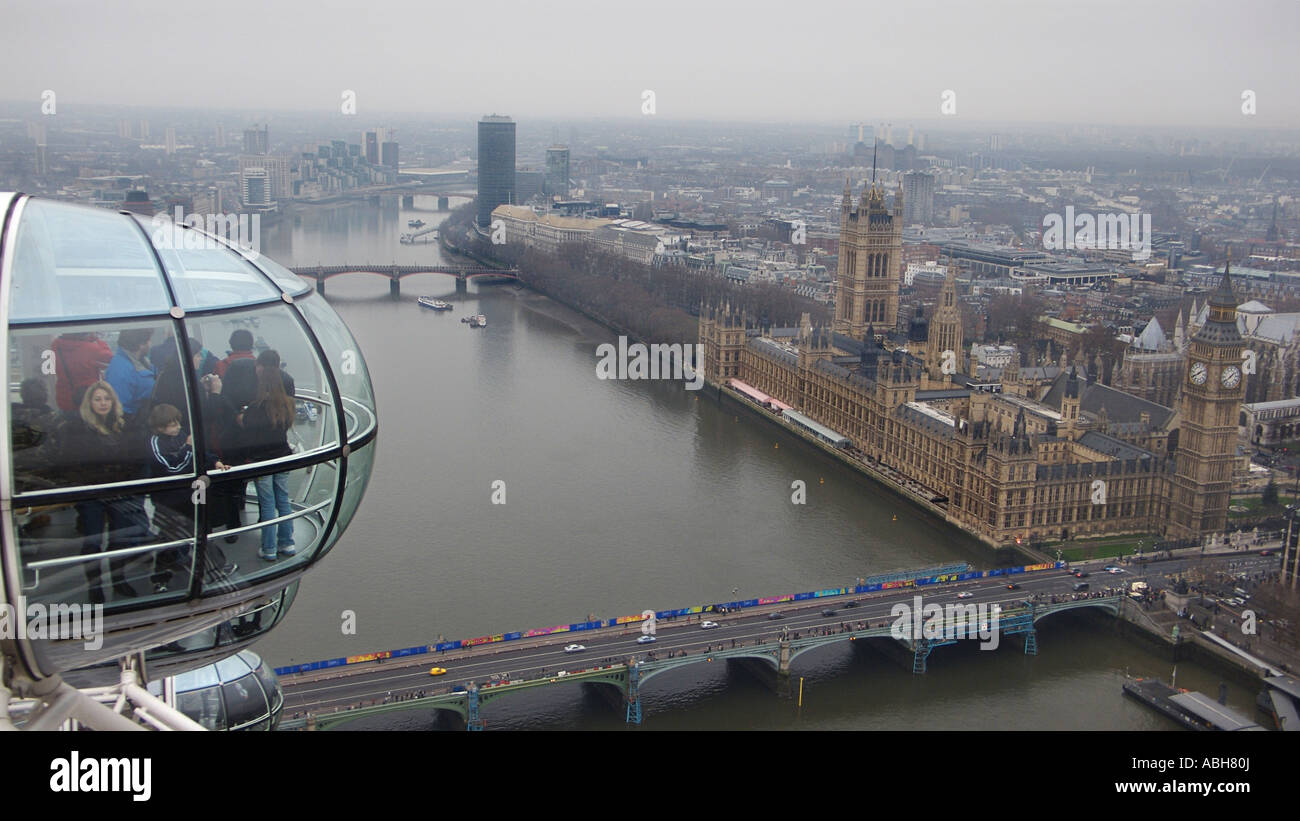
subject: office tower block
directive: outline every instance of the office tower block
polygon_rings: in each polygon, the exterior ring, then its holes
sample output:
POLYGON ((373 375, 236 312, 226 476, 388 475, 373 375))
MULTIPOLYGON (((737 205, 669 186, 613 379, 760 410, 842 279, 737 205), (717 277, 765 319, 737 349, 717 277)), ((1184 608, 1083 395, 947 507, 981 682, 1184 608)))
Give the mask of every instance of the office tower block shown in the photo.
POLYGON ((477 222, 480 227, 486 228, 490 225, 492 210, 503 204, 511 204, 514 200, 516 144, 516 124, 509 116, 487 115, 478 122, 478 195, 477 222))

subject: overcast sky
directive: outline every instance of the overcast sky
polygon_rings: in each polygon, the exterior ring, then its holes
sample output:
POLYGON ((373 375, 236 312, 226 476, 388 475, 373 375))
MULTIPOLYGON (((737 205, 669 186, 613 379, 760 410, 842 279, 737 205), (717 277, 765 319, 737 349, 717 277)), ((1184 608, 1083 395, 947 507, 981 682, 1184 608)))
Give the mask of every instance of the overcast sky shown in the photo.
POLYGON ((918 123, 939 119, 942 91, 955 91, 955 124, 1000 121, 1300 128, 1296 43, 1300 30, 1300 0, 1052 0, 948 2, 929 0, 787 0, 612 2, 477 0, 214 2, 6 0, 0 10, 0 100, 39 102, 43 89, 55 90, 60 106, 84 103, 338 112, 344 89, 356 92, 357 112, 471 115, 497 111, 519 117, 642 117, 643 90, 654 90, 657 117, 676 119, 918 123), (1256 116, 1243 116, 1241 94, 1247 88, 1256 92, 1256 116))

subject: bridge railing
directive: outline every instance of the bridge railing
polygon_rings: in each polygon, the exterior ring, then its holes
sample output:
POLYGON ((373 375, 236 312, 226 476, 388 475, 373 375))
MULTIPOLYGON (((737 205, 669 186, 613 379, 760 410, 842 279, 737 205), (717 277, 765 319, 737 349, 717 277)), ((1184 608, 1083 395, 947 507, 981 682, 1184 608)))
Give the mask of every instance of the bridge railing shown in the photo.
MULTIPOLYGON (((809 601, 827 597, 863 594, 910 587, 919 587, 979 578, 990 578, 1065 567, 1064 561, 981 571, 951 572, 912 578, 764 597, 666 610, 655 611, 655 619, 663 619, 722 612, 789 602, 809 601)), ((488 644, 639 624, 647 619, 639 613, 634 615, 592 620, 521 631, 515 631, 433 644, 324 660, 279 668, 274 671, 279 675, 287 675, 389 658, 470 648, 488 644)))

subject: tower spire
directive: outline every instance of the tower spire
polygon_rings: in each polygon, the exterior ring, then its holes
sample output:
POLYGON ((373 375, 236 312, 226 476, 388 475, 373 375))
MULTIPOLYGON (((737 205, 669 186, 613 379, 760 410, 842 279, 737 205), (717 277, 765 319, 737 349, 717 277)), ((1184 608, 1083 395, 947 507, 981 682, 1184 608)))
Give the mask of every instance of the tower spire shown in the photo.
POLYGON ((1212 306, 1216 305, 1223 307, 1231 306, 1235 308, 1236 300, 1232 287, 1230 276, 1231 249, 1229 245, 1225 262, 1225 267, 1220 284, 1209 300, 1212 306))

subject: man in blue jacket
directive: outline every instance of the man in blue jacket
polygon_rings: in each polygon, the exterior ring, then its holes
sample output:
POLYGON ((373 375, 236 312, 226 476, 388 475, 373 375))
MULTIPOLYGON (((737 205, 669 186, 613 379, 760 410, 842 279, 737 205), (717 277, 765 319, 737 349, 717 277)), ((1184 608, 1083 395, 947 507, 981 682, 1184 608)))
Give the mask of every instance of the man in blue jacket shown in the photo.
POLYGON ((106 370, 104 378, 115 390, 122 404, 124 415, 130 420, 148 402, 153 392, 156 376, 148 358, 149 344, 153 331, 149 329, 125 329, 119 334, 117 351, 106 370))

